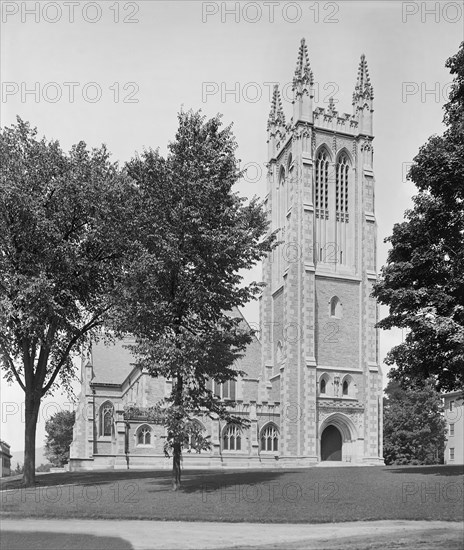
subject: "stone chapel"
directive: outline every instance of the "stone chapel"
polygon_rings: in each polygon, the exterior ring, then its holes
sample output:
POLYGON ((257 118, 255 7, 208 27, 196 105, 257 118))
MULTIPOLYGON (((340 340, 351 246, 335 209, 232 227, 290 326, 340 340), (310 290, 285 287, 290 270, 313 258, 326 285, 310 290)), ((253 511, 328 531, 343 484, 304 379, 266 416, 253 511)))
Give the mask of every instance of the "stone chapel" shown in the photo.
MULTIPOLYGON (((281 243, 263 263, 264 290, 260 299, 260 331, 236 366, 247 374, 225 384, 214 384, 215 393, 231 403, 235 413, 247 417, 252 423, 246 431, 204 415, 195 420, 211 439, 211 451, 199 453, 183 450, 183 468, 256 468, 305 467, 328 464, 351 465, 382 465, 382 375, 379 363, 379 346, 377 329, 378 307, 371 293, 376 277, 376 229, 373 160, 373 91, 364 54, 360 59, 350 114, 338 112, 332 98, 327 107, 315 106, 314 79, 304 38, 300 44, 293 81, 293 115, 287 123, 277 85, 274 90, 268 124, 268 163, 266 207, 272 231, 278 230, 281 243)), ((125 344, 131 343, 130 338, 111 346, 96 344, 82 361, 81 388, 70 454, 70 469, 171 468, 173 463, 164 456, 165 427, 149 421, 148 409, 170 392, 170 380, 149 377, 149 373, 130 364, 134 361, 125 344)))

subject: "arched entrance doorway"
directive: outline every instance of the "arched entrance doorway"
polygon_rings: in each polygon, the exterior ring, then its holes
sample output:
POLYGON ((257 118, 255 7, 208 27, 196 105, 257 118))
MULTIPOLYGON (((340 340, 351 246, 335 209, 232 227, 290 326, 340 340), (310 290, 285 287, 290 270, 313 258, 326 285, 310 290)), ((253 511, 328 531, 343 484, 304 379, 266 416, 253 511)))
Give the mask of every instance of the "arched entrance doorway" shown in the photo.
POLYGON ((342 461, 342 436, 339 430, 333 425, 329 425, 323 430, 321 438, 321 461, 342 461))

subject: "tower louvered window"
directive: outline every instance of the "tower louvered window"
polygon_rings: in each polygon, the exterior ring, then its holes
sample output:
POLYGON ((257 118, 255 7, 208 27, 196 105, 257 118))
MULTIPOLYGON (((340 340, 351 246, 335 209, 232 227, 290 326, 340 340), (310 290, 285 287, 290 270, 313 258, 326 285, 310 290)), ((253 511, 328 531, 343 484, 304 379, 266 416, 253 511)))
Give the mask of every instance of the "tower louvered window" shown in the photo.
POLYGON ((329 163, 328 157, 326 151, 321 150, 318 155, 316 161, 315 194, 315 198, 316 218, 329 219, 328 198, 328 185, 329 163))
POLYGON ((346 155, 341 155, 338 160, 336 167, 336 217, 337 221, 348 223, 349 219, 348 210, 348 201, 349 197, 348 192, 348 184, 349 164, 346 155))

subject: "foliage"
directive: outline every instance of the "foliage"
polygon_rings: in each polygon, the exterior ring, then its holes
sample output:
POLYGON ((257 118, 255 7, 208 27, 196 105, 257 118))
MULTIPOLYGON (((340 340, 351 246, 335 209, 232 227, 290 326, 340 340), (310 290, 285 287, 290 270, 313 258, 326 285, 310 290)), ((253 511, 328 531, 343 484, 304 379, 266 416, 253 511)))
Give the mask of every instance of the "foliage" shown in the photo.
POLYGON ((131 242, 135 190, 129 179, 110 160, 106 147, 89 151, 83 141, 73 146, 69 154, 63 153, 57 141, 37 140, 37 131, 18 117, 17 124, 0 132, 0 312, 0 362, 7 380, 15 380, 25 392, 25 484, 34 484, 36 423, 41 399, 59 383, 68 390, 74 375, 73 355, 89 342, 114 306, 115 291, 121 283, 129 257, 137 251, 131 242))
POLYGON ((397 381, 391 379, 385 391, 387 397, 384 401, 384 457, 386 464, 434 464, 443 462, 443 457, 446 429, 446 423, 442 415, 442 404, 440 396, 436 391, 430 381, 426 381, 423 387, 413 389, 409 388, 403 389, 397 381))
POLYGON ((53 465, 49 463, 45 463, 47 464, 41 464, 37 467, 36 468, 36 472, 49 472, 51 468, 53 465))
POLYGON ((24 470, 24 465, 22 464, 20 465, 18 461, 15 470, 13 472, 14 476, 15 475, 23 474, 24 470))
POLYGON ((75 420, 75 412, 65 411, 59 411, 46 422, 45 429, 47 434, 45 446, 45 455, 54 466, 62 466, 69 461, 69 450, 73 437, 73 428, 75 420))
POLYGON ((442 136, 432 136, 415 157, 408 176, 420 191, 413 199, 414 207, 405 213, 406 221, 394 225, 392 236, 385 240, 393 245, 388 254, 387 265, 383 267, 380 281, 375 285, 374 294, 379 302, 390 306, 389 315, 377 325, 382 328, 400 327, 408 329, 405 341, 388 352, 386 364, 398 366, 389 374, 404 384, 412 386, 422 384, 425 379, 433 378, 437 388, 446 391, 461 390, 464 386, 464 126, 464 42, 456 55, 448 60, 446 65, 454 76, 449 101, 445 106, 445 122, 447 129, 442 136))
POLYGON ((139 213, 140 239, 143 249, 128 281, 128 290, 121 300, 121 312, 117 324, 120 330, 134 334, 139 342, 134 349, 140 366, 147 368, 153 376, 163 376, 172 382, 172 392, 162 406, 166 416, 168 451, 173 453, 174 489, 180 484, 180 456, 186 441, 186 427, 195 416, 205 411, 214 416, 244 424, 245 420, 230 414, 226 406, 206 386, 208 380, 214 379, 221 383, 240 375, 233 365, 253 338, 252 332, 235 309, 258 295, 262 285, 255 282, 243 286, 242 271, 251 267, 271 250, 275 235, 265 236, 267 229, 266 213, 255 197, 248 202, 233 192, 233 186, 240 176, 235 152, 237 146, 230 127, 222 129, 219 116, 207 121, 200 113, 182 113, 178 115, 179 127, 166 159, 152 149, 128 163, 127 170, 136 182, 143 200, 143 211, 139 213))

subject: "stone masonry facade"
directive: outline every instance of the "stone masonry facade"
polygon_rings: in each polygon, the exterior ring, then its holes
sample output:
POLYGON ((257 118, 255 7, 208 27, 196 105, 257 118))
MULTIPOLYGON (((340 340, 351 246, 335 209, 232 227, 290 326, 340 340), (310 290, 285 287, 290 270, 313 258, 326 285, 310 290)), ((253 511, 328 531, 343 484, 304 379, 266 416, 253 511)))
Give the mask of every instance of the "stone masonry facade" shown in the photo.
MULTIPOLYGON (((335 462, 353 465, 382 465, 382 377, 378 354, 377 305, 371 294, 376 275, 375 182, 373 168, 373 92, 365 57, 361 56, 352 103, 353 114, 339 113, 332 98, 326 108, 314 106, 314 82, 306 44, 301 40, 293 82, 293 117, 286 122, 278 88, 275 86, 268 124, 268 187, 265 203, 272 231, 277 231, 280 244, 263 263, 263 280, 266 284, 260 299, 260 332, 236 367, 247 374, 217 390, 223 398, 235 402, 234 411, 250 420, 250 428, 241 432, 207 416, 198 416, 200 426, 211 438, 211 451, 199 453, 183 452, 184 468, 257 467, 302 467, 335 462)), ((96 345, 82 362, 82 385, 69 464, 72 470, 102 468, 171 468, 171 462, 164 457, 163 448, 166 435, 163 425, 148 421, 148 409, 170 392, 169 380, 151 378, 148 373, 132 365, 133 359, 127 347, 131 339, 110 346, 96 345)))

